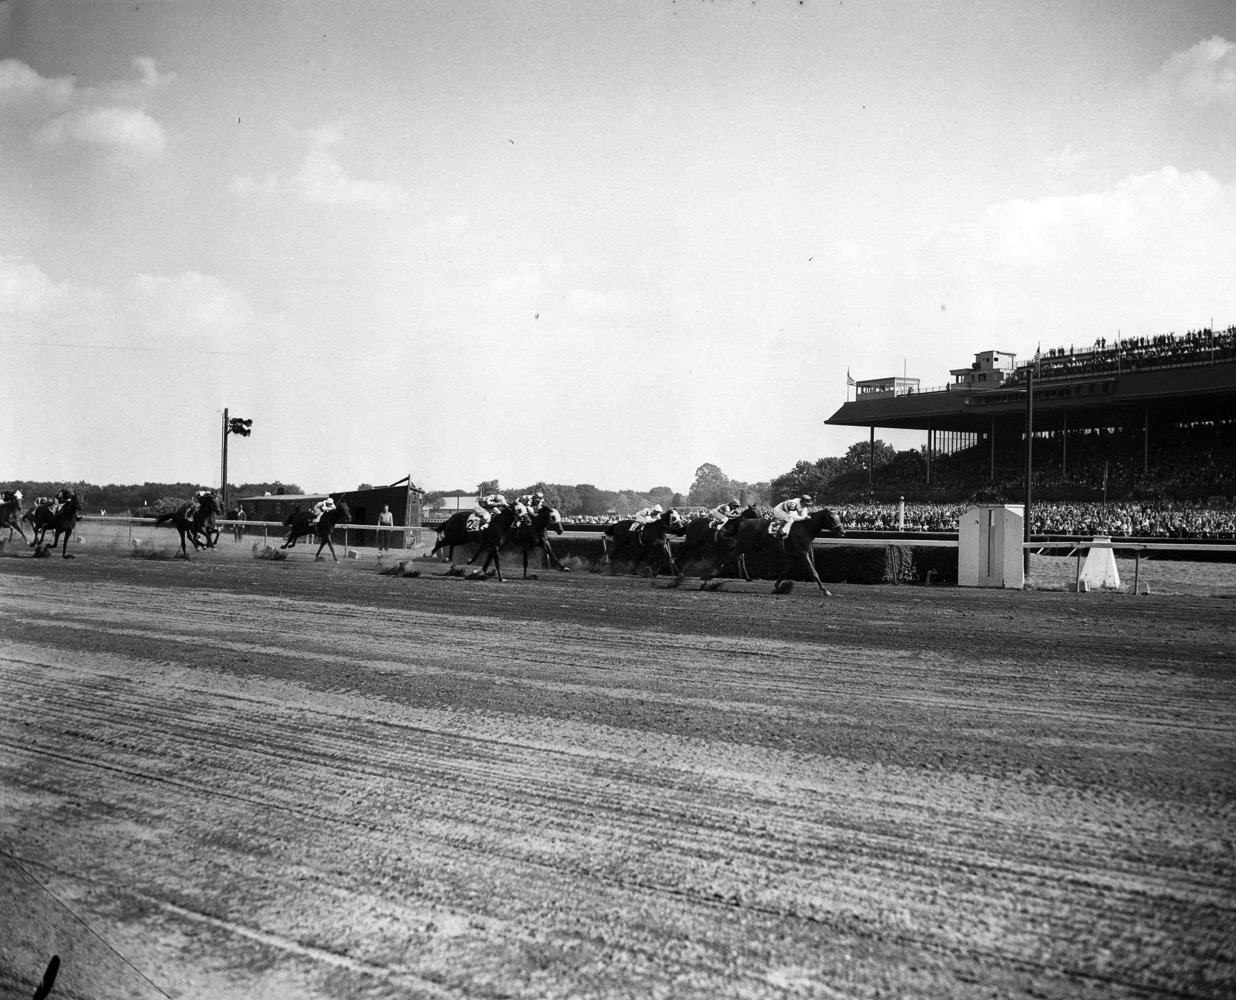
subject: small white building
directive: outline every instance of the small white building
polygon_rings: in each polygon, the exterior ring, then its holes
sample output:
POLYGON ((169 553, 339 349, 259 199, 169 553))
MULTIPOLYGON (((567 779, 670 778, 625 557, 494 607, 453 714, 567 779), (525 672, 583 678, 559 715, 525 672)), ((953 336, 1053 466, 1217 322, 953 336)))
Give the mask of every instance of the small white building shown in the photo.
POLYGON ((997 388, 1013 376, 1016 366, 1016 356, 1008 352, 998 351, 984 351, 976 354, 974 363, 968 368, 949 370, 954 379, 951 389, 988 389, 997 388))

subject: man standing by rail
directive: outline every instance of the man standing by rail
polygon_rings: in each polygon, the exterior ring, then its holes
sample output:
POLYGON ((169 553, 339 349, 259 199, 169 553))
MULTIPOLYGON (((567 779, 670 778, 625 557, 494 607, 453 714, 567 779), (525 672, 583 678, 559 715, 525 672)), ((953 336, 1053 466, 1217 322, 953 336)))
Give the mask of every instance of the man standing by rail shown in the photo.
POLYGON ((385 505, 378 518, 378 546, 379 550, 389 550, 390 544, 390 530, 393 526, 393 516, 388 505, 385 505))

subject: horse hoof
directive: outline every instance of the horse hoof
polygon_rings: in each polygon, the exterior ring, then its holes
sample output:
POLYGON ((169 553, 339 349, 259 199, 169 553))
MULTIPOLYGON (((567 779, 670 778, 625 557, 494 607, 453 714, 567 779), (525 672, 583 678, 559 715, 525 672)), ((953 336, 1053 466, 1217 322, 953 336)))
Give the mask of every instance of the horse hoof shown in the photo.
POLYGON ((826 597, 830 597, 834 596, 831 591, 827 589, 823 589, 822 596, 826 597))
POLYGON ((566 566, 562 566, 561 568, 560 566, 560 572, 570 572, 570 567, 566 566))

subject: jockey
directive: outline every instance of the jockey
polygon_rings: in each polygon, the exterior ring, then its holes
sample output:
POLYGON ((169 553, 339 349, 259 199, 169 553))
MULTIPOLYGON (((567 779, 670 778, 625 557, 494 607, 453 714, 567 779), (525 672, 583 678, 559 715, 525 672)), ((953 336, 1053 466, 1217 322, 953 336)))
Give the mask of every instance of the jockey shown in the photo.
POLYGON ((11 505, 19 509, 21 508, 22 497, 22 493, 16 490, 12 491, 7 490, 0 493, 0 498, 3 502, 0 506, 7 506, 11 505))
POLYGON ((210 495, 214 496, 214 490, 207 490, 203 489, 196 492, 192 498, 186 510, 186 515, 190 518, 194 518, 200 509, 203 497, 210 495))
POLYGON ((313 506, 312 511, 314 516, 311 524, 317 525, 324 514, 336 510, 336 505, 333 497, 329 496, 313 506))
POLYGON ((805 494, 798 497, 793 497, 778 504, 772 508, 772 514, 775 521, 780 522, 778 534, 782 537, 787 536, 794 522, 805 519, 809 516, 808 509, 812 502, 811 496, 805 494))
POLYGON ((737 516, 741 511, 740 503, 737 498, 733 498, 706 512, 711 519, 710 527, 723 528, 730 519, 737 516))
POLYGON ((478 498, 474 512, 479 518, 479 529, 484 529, 488 524, 494 512, 498 509, 508 505, 505 496, 499 493, 486 495, 478 498))
POLYGON ((545 500, 543 492, 538 492, 524 494, 516 498, 514 506, 520 521, 531 522, 533 516, 539 512, 545 500))
POLYGON ((664 512, 662 507, 659 503, 643 509, 635 513, 632 518, 635 523, 641 525, 647 524, 657 520, 662 516, 664 512))

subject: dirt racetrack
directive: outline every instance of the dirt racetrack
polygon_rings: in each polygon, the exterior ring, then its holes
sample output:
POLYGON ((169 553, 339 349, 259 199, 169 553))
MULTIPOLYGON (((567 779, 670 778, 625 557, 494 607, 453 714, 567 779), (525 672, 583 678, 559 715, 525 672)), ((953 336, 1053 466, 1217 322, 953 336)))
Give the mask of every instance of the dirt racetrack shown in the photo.
POLYGON ((379 576, 372 561, 262 561, 205 553, 190 563, 97 552, 38 561, 11 549, 0 557, 0 997, 30 997, 52 953, 63 961, 52 998, 701 997, 1233 997, 1236 984, 1236 601, 1225 596, 976 591, 947 587, 835 587, 831 600, 804 586, 774 598, 766 582, 714 592, 581 573, 497 582, 379 576))

